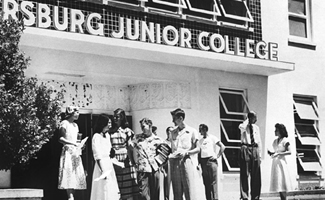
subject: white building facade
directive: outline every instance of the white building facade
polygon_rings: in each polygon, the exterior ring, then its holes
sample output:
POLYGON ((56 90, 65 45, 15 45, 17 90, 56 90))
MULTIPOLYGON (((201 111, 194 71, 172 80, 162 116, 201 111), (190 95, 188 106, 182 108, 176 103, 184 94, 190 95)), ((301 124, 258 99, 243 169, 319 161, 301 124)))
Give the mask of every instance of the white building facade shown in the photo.
MULTIPOLYGON (((26 28, 21 40, 21 48, 31 59, 31 64, 26 73, 30 76, 36 76, 42 81, 51 85, 57 90, 64 89, 65 105, 80 105, 82 114, 93 116, 103 112, 111 114, 117 108, 123 108, 132 118, 133 130, 137 133, 141 132, 138 122, 144 117, 149 117, 158 128, 158 135, 165 138, 165 129, 172 124, 170 111, 179 107, 186 111, 186 123, 198 129, 199 124, 203 123, 209 125, 209 132, 217 136, 227 148, 220 162, 221 182, 229 176, 239 176, 239 168, 238 155, 240 144, 238 125, 243 121, 248 110, 255 110, 258 115, 257 125, 261 128, 262 146, 262 191, 267 192, 269 187, 271 159, 266 152, 274 139, 274 124, 283 123, 287 127, 292 153, 288 160, 292 181, 297 189, 299 177, 324 177, 325 149, 321 146, 325 140, 325 95, 323 89, 325 42, 323 35, 325 26, 322 21, 325 2, 308 0, 274 0, 270 1, 250 0, 213 0, 203 3, 198 0, 153 0, 135 1, 127 0, 65 1, 43 0, 28 1, 14 0, 2 0, 1 5, 5 17, 19 18, 24 15, 26 28)), ((88 137, 93 133, 87 132, 88 137)))
MULTIPOLYGON (((302 1, 291 0, 287 1, 275 1, 262 3, 262 15, 263 37, 267 40, 275 40, 279 45, 279 52, 281 52, 281 60, 295 63, 295 69, 290 72, 276 75, 268 77, 268 86, 266 136, 266 141, 270 141, 272 137, 272 131, 276 122, 284 123, 289 131, 289 138, 291 142, 293 154, 290 158, 289 164, 292 174, 292 181, 298 184, 296 178, 303 179, 303 176, 311 177, 315 175, 324 178, 324 141, 325 137, 322 133, 324 128, 324 104, 323 81, 321 77, 325 74, 323 53, 324 53, 324 39, 323 34, 325 27, 321 21, 322 11, 325 7, 324 2, 304 0, 302 1), (269 9, 272 7, 276 9, 269 9)), ((320 185, 324 186, 322 180, 320 185)))

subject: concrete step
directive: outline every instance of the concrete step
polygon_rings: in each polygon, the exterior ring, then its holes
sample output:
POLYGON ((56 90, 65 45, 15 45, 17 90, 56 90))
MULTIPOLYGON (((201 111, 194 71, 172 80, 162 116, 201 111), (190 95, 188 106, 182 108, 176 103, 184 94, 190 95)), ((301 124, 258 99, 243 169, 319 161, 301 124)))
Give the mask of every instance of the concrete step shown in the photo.
MULTIPOLYGON (((289 191, 287 194, 287 196, 288 200, 294 199, 297 200, 317 200, 319 199, 324 200, 325 198, 325 190, 304 190, 300 191, 289 191)), ((261 199, 264 200, 275 200, 280 198, 279 193, 273 192, 271 193, 262 193, 261 195, 261 199)))
POLYGON ((222 178, 221 176, 219 182, 219 200, 239 200, 240 196, 239 187, 240 189, 239 182, 239 174, 237 173, 231 174, 233 173, 228 173, 230 174, 223 174, 222 178))

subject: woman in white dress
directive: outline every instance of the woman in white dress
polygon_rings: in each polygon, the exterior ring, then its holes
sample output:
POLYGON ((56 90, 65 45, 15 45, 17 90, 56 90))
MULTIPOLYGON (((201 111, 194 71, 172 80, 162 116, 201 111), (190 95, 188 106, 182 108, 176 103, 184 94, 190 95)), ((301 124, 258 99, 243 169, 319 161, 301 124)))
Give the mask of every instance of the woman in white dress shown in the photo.
POLYGON ((93 135, 92 142, 92 149, 95 161, 95 165, 94 167, 92 184, 91 195, 91 200, 120 200, 120 195, 118 185, 115 173, 112 162, 114 161, 110 157, 110 153, 112 145, 111 146, 110 136, 108 133, 108 131, 111 127, 112 122, 108 115, 102 113, 98 118, 94 130, 95 134, 93 135))
POLYGON ((74 194, 75 190, 79 190, 86 189, 86 179, 83 166, 82 161, 80 154, 81 150, 77 141, 78 134, 79 130, 78 125, 74 121, 78 119, 79 115, 79 108, 74 106, 68 106, 66 109, 66 119, 61 122, 60 127, 60 135, 59 142, 63 144, 60 160, 59 176, 58 189, 64 189, 67 191, 68 199, 73 200, 74 198, 74 194))
POLYGON ((292 189, 289 172, 286 159, 286 156, 291 155, 290 143, 287 139, 288 135, 286 128, 283 124, 276 123, 275 128, 275 134, 278 138, 274 140, 273 145, 274 152, 267 151, 272 158, 271 178, 270 191, 273 192, 279 192, 281 199, 282 200, 286 200, 287 192, 288 191, 292 189))

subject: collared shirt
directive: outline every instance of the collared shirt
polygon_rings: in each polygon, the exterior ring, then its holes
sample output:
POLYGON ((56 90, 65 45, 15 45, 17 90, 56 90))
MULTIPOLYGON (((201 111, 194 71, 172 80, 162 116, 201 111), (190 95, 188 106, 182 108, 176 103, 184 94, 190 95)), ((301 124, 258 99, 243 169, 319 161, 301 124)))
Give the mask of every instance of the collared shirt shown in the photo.
POLYGON ((220 141, 217 137, 213 135, 207 134, 206 138, 202 137, 199 141, 199 145, 201 152, 201 158, 215 157, 217 156, 216 152, 217 148, 217 146, 216 144, 220 141))
POLYGON ((152 170, 157 171, 159 167, 155 159, 156 153, 156 149, 159 144, 163 142, 163 140, 159 137, 152 134, 152 136, 148 137, 147 137, 143 134, 136 134, 133 142, 134 144, 134 148, 133 153, 137 171, 142 172, 152 172, 152 170))
POLYGON ((253 134, 254 139, 255 143, 257 143, 259 151, 260 156, 261 158, 261 148, 262 150, 260 132, 259 128, 256 124, 252 124, 253 132, 254 133, 251 133, 249 127, 248 120, 246 120, 238 126, 241 132, 241 143, 246 144, 251 144, 251 134, 253 134))
POLYGON ((172 147, 172 152, 181 151, 187 151, 193 149, 193 147, 198 139, 198 132, 193 128, 185 124, 184 123, 185 127, 181 130, 178 129, 178 128, 174 131, 172 133, 172 143, 171 141, 172 147))

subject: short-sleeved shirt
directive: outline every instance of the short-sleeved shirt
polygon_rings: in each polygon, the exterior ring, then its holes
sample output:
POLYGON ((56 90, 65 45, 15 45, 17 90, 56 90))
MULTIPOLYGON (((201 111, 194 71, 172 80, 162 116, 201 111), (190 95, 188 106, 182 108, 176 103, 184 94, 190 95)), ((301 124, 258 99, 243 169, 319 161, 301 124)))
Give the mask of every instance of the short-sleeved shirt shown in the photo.
POLYGON ((152 170, 157 171, 159 167, 155 159, 157 146, 163 142, 163 140, 159 137, 152 134, 152 136, 148 137, 147 137, 143 134, 137 134, 136 136, 135 134, 135 139, 133 140, 134 146, 134 157, 136 168, 138 172, 152 172, 152 170))
POLYGON ((198 139, 198 132, 193 128, 185 124, 185 127, 181 130, 178 129, 172 132, 172 152, 181 151, 187 151, 192 149, 192 145, 195 144, 198 139))
POLYGON ((248 120, 245 121, 239 125, 239 128, 241 132, 241 142, 244 144, 251 144, 251 142, 250 135, 253 134, 255 143, 259 144, 258 145, 259 156, 261 157, 261 153, 262 145, 260 133, 259 127, 255 124, 252 124, 253 129, 253 133, 251 133, 249 127, 248 120))
POLYGON ((241 130, 241 142, 247 144, 251 144, 251 139, 250 135, 253 134, 255 142, 256 143, 260 145, 261 143, 260 135, 260 131, 258 126, 254 124, 252 124, 253 129, 253 133, 250 133, 249 126, 247 122, 243 122, 243 123, 239 125, 239 129, 241 130))
POLYGON ((206 138, 202 137, 199 141, 199 145, 201 152, 201 158, 216 157, 216 144, 220 141, 217 137, 213 135, 207 134, 206 138))

